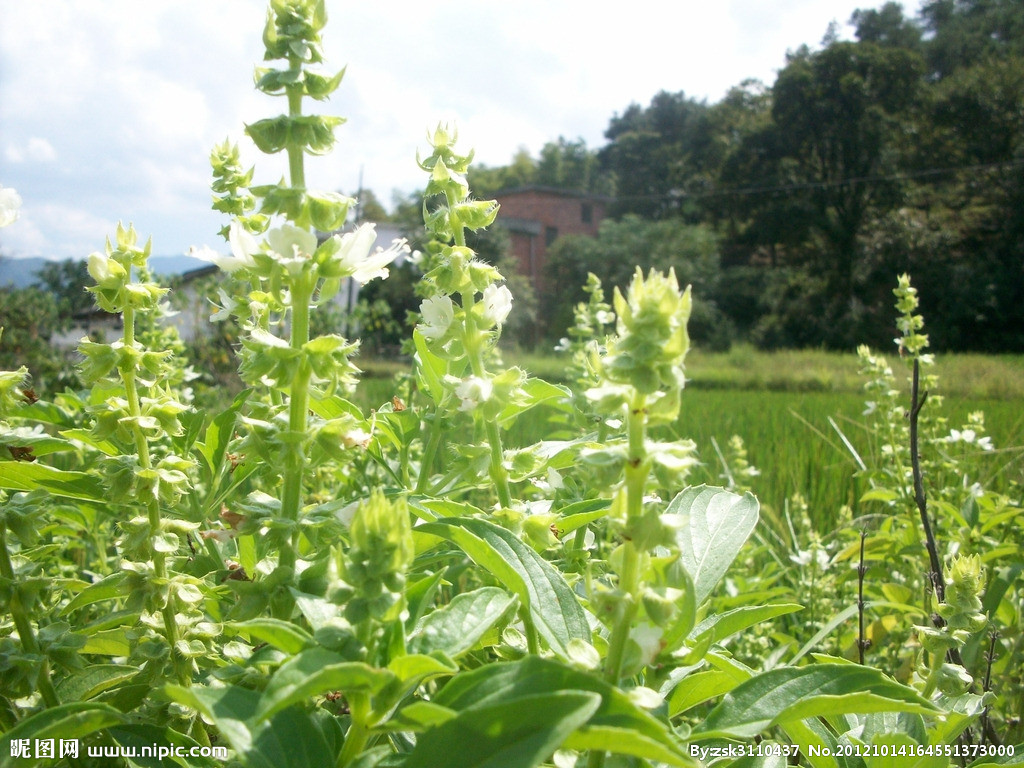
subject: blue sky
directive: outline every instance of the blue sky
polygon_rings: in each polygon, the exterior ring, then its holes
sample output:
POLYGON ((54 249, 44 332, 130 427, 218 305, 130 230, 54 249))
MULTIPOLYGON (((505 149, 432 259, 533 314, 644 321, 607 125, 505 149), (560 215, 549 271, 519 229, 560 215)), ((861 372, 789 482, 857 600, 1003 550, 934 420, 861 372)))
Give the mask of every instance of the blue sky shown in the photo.
MULTIPOLYGON (((854 9, 880 7, 881 0, 636 0, 626 3, 537 0, 491 3, 450 0, 355 3, 326 0, 330 19, 324 34, 327 69, 349 68, 341 88, 321 111, 346 117, 333 155, 307 160, 309 186, 355 192, 362 171, 364 184, 388 205, 394 190, 408 193, 424 182, 415 162, 417 148, 426 148, 425 130, 440 120, 456 121, 465 146, 475 148, 478 161, 491 165, 507 163, 520 146, 535 154, 547 140, 582 137, 592 149, 601 146, 609 118, 633 102, 645 104, 661 89, 715 101, 749 76, 771 84, 789 49, 818 44, 831 21, 838 21, 843 38, 852 34, 846 23, 854 9)), ((208 151, 226 137, 239 141, 259 183, 274 183, 284 174, 281 161, 260 154, 243 137, 243 124, 279 113, 282 105, 252 89, 252 70, 262 57, 264 0, 0 0, 0 185, 16 188, 24 201, 20 221, 0 231, 0 253, 10 256, 83 257, 100 247, 119 221, 132 222, 143 236, 154 236, 154 254, 181 254, 193 245, 223 246, 216 233, 224 221, 210 210, 208 151)))

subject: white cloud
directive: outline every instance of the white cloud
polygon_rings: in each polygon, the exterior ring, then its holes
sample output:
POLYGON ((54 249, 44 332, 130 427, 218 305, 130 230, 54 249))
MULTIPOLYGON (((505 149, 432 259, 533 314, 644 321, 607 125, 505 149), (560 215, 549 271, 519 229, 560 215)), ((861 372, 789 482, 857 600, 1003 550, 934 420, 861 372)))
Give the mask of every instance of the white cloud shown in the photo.
MULTIPOLYGON (((789 49, 818 44, 832 18, 843 24, 857 6, 879 7, 883 0, 681 0, 669 13, 661 0, 633 0, 627 5, 596 2, 583 7, 567 0, 526 0, 496 5, 463 0, 424 4, 416 0, 393 0, 385 5, 328 3, 332 17, 324 34, 326 69, 350 68, 332 102, 314 109, 347 117, 334 156, 308 159, 306 172, 311 184, 355 192, 362 167, 365 184, 386 201, 395 187, 407 192, 421 187, 425 179, 415 164, 416 148, 425 149, 424 131, 442 119, 455 118, 466 146, 476 148, 478 161, 493 165, 508 162, 520 146, 534 153, 560 135, 599 147, 610 118, 633 103, 646 104, 660 89, 714 101, 749 76, 771 84, 789 49)), ((261 38, 266 6, 265 0, 109 0, 90 2, 0 0, 0 101, 4 107, 0 179, 20 190, 41 245, 86 251, 95 248, 95 228, 84 225, 132 216, 154 228, 159 252, 180 252, 193 242, 210 241, 208 154, 212 145, 228 136, 239 142, 260 183, 274 183, 286 171, 282 158, 260 156, 243 135, 243 124, 280 113, 283 99, 268 99, 252 89, 252 67, 263 64, 261 38), (81 228, 43 219, 46 207, 80 212, 81 228)))
POLYGON ((23 146, 8 144, 4 153, 5 159, 12 163, 30 162, 35 163, 46 163, 56 160, 57 154, 53 146, 47 139, 40 137, 31 137, 23 146))

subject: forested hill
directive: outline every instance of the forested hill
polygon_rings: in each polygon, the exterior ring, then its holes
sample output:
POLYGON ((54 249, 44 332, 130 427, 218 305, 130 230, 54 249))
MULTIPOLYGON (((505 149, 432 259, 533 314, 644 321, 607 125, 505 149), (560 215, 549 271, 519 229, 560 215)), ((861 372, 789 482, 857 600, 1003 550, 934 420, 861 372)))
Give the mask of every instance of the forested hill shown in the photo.
MULTIPOLYGON (((478 169, 471 180, 482 198, 504 187, 533 183, 614 195, 614 221, 607 221, 600 241, 563 238, 551 252, 552 285, 583 284, 588 270, 612 284, 624 282, 628 266, 639 260, 657 266, 676 265, 702 299, 697 333, 717 334, 719 342, 741 335, 765 346, 827 346, 847 349, 861 340, 883 345, 892 339, 888 310, 897 273, 910 272, 919 291, 935 348, 1024 352, 1024 4, 1018 0, 930 0, 911 18, 897 2, 853 14, 854 41, 842 41, 832 29, 820 45, 790 52, 773 85, 741 82, 717 103, 694 100, 681 93, 659 92, 647 106, 632 104, 609 120, 606 145, 595 152, 580 141, 553 141, 536 160, 521 152, 508 167, 478 169)), ((548 317, 553 334, 564 318, 548 317)), ((565 302, 541 302, 555 310, 565 302)))

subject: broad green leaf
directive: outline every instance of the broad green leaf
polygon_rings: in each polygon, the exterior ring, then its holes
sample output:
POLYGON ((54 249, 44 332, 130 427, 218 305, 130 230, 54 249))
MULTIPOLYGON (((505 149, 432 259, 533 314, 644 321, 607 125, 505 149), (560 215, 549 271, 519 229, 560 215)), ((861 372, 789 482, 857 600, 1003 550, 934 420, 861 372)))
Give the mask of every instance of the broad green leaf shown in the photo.
POLYGON ((496 587, 487 587, 456 596, 450 604, 429 614, 419 623, 409 640, 409 652, 426 654, 439 649, 453 659, 471 650, 490 628, 515 611, 517 598, 496 587))
POLYGON ((201 746, 195 740, 168 727, 142 724, 128 724, 109 728, 108 732, 115 742, 127 748, 135 750, 135 757, 131 758, 131 765, 143 768, 161 768, 170 762, 183 768, 221 768, 223 761, 191 755, 187 757, 165 756, 141 757, 143 747, 181 747, 187 751, 192 748, 201 746))
POLYGON ((96 449, 108 456, 118 456, 121 452, 117 445, 107 440, 97 440, 90 430, 82 429, 69 429, 60 431, 61 435, 68 439, 80 442, 96 449))
POLYGON ((430 679, 443 676, 450 676, 458 672, 458 667, 451 660, 418 653, 410 653, 392 660, 387 669, 400 681, 407 686, 411 683, 417 685, 430 679))
POLYGON ((135 676, 140 672, 136 668, 119 664, 95 664, 87 667, 82 671, 63 680, 55 687, 61 701, 67 702, 78 701, 86 701, 126 680, 135 676))
POLYGON ((113 725, 119 724, 127 721, 127 716, 108 705, 94 702, 73 702, 46 709, 19 722, 0 737, 0 768, 18 768, 25 764, 22 760, 11 756, 11 742, 17 739, 28 739, 33 742, 38 739, 79 739, 113 725))
POLYGON ((715 643, 732 636, 745 629, 778 616, 784 615, 801 610, 803 606, 791 603, 759 606, 745 606, 710 616, 695 627, 689 636, 698 644, 705 635, 710 636, 710 642, 715 643))
POLYGON ((950 764, 949 758, 942 755, 916 755, 915 752, 921 745, 905 733, 893 732, 876 736, 870 741, 871 751, 864 758, 865 768, 944 768, 950 764))
POLYGON ((130 652, 130 646, 123 626, 118 628, 92 633, 86 636, 86 642, 79 652, 85 654, 92 654, 110 656, 128 656, 130 652))
POLYGON ((445 360, 439 357, 429 350, 425 339, 418 329, 414 329, 413 334, 414 345, 416 350, 415 358, 418 363, 416 370, 419 380, 425 387, 434 403, 440 403, 445 393, 443 378, 447 372, 447 365, 445 360))
POLYGON ((571 393, 566 387, 553 384, 538 378, 529 378, 523 385, 516 401, 506 406, 498 417, 498 422, 504 426, 508 426, 522 413, 544 402, 568 399, 571 393))
POLYGON ((806 718, 851 713, 902 711, 928 714, 936 711, 933 705, 913 690, 886 677, 877 670, 850 664, 819 663, 803 667, 783 667, 770 670, 743 682, 726 695, 705 720, 695 737, 730 736, 749 738, 776 724, 806 718))
POLYGON ((415 701, 397 712, 391 718, 377 726, 377 730, 390 730, 419 732, 441 724, 455 717, 459 713, 428 701, 415 701))
POLYGON ((295 600, 297 607, 314 631, 318 630, 333 621, 340 613, 340 607, 329 602, 323 598, 301 592, 293 588, 289 590, 295 600))
POLYGON ((708 596, 728 569, 758 521, 759 502, 750 492, 740 496, 725 489, 701 485, 684 490, 668 504, 667 513, 681 516, 683 520, 676 536, 681 562, 694 581, 695 599, 698 606, 708 596))
POLYGON ((127 578, 127 572, 119 571, 108 576, 88 586, 76 595, 61 612, 61 615, 66 615, 79 608, 99 602, 123 596, 122 582, 127 578))
POLYGON ((707 700, 723 695, 737 686, 737 681, 731 676, 724 672, 717 670, 707 670, 685 677, 677 684, 668 701, 668 713, 670 717, 674 717, 707 700))
POLYGON ((196 446, 204 460, 211 477, 217 477, 226 455, 227 448, 234 434, 235 426, 239 411, 251 395, 252 390, 243 390, 235 398, 231 405, 217 415, 208 426, 204 435, 204 440, 196 446))
POLYGON ((686 767, 692 764, 668 725, 634 704, 623 691, 590 674, 568 667, 556 661, 529 656, 519 662, 493 664, 456 676, 434 697, 434 704, 461 712, 472 711, 479 707, 541 693, 572 690, 596 693, 601 697, 600 705, 591 716, 586 725, 570 737, 566 746, 582 750, 592 749, 607 750, 686 767))
POLYGON ((278 713, 269 721, 255 728, 252 747, 244 753, 243 761, 247 768, 324 768, 335 764, 336 756, 329 747, 323 732, 306 711, 296 707, 292 707, 278 713))
POLYGON ((171 700, 196 710, 216 726, 222 737, 226 739, 237 752, 244 754, 250 751, 253 741, 253 735, 250 723, 253 719, 260 700, 259 692, 231 685, 220 687, 196 686, 185 687, 173 684, 168 684, 163 688, 171 700))
POLYGON ((214 687, 195 686, 189 687, 168 684, 164 689, 172 700, 197 710, 216 726, 219 732, 239 755, 246 768, 321 768, 334 764, 334 758, 322 732, 307 712, 293 707, 279 712, 268 721, 258 722, 255 714, 261 698, 258 692, 234 686, 214 687))
POLYGON ((362 662, 352 662, 333 652, 317 647, 302 652, 285 663, 274 673, 263 692, 256 717, 261 720, 268 718, 292 704, 303 701, 312 696, 335 690, 346 692, 358 691, 374 694, 394 679, 394 675, 386 670, 376 669, 362 662))
POLYGON ((313 638, 306 631, 292 623, 268 617, 264 617, 240 622, 235 622, 229 625, 249 636, 263 641, 291 655, 297 654, 305 648, 313 645, 313 638))
POLYGON ((875 501, 879 501, 890 502, 895 501, 899 498, 899 494, 892 490, 887 488, 880 487, 871 489, 864 493, 860 498, 860 502, 875 501))
POLYGON ((91 501, 105 501, 107 492, 99 478, 82 472, 61 470, 45 465, 33 462, 0 461, 0 488, 18 491, 29 491, 41 488, 56 496, 91 501))
POLYGON ((550 756, 574 730, 583 725, 600 704, 600 696, 582 691, 558 691, 521 697, 505 702, 497 702, 467 710, 420 735, 416 745, 405 764, 405 768, 532 768, 550 756))
POLYGON ((591 636, 586 616, 575 595, 559 571, 510 531, 483 520, 448 518, 418 526, 417 531, 446 538, 456 544, 479 565, 485 568, 517 594, 537 630, 556 653, 566 657, 569 640, 576 638, 590 642, 591 636))

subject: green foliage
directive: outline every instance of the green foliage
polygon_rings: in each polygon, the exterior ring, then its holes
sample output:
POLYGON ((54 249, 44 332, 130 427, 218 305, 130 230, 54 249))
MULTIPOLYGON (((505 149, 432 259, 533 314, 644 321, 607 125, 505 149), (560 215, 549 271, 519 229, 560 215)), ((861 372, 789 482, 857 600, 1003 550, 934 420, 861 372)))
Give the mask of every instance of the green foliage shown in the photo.
POLYGON ((42 390, 55 387, 59 376, 67 364, 60 353, 50 345, 51 335, 62 327, 57 302, 52 294, 35 287, 19 289, 8 287, 0 287, 0 315, 3 319, 3 335, 0 339, 0 369, 6 370, 25 365, 32 374, 35 386, 42 390))
POLYGON ((405 244, 372 253, 372 226, 320 240, 312 228, 344 218, 351 200, 305 187, 304 157, 330 148, 337 120, 302 113, 302 101, 327 97, 341 77, 317 73, 326 14, 323 0, 272 0, 264 37, 268 60, 285 60, 284 68, 257 71, 259 90, 288 99, 288 114, 248 126, 259 147, 288 154, 289 182, 254 188, 227 143, 213 152, 215 205, 230 211, 230 256, 206 253, 225 273, 214 314, 238 319, 240 373, 248 388, 209 415, 192 408, 181 344, 157 327, 166 289, 149 278, 149 247, 126 226, 87 262, 95 302, 124 322, 119 340, 81 344, 83 390, 29 404, 23 366, 0 377, 0 581, 0 765, 13 764, 37 739, 76 738, 87 748, 158 743, 219 749, 221 762, 244 768, 669 765, 690 768, 719 746, 779 746, 767 761, 729 755, 722 765, 800 759, 816 767, 887 763, 840 754, 840 748, 896 746, 942 760, 956 744, 998 759, 1020 738, 1022 604, 1018 482, 995 491, 985 459, 995 451, 980 414, 957 428, 921 409, 917 367, 930 362, 915 290, 905 277, 897 285, 899 346, 915 365, 911 419, 904 421, 894 374, 881 356, 862 351, 874 405, 863 451, 839 432, 858 469, 862 507, 812 512, 797 496, 781 510, 757 502, 751 452, 736 438, 720 454, 727 487, 687 484, 699 470, 695 442, 678 436, 693 419, 684 392, 693 298, 678 280, 718 275, 715 241, 705 228, 628 219, 608 231, 655 262, 631 267, 608 303, 599 277, 590 273, 573 322, 568 386, 550 383, 501 362, 498 345, 517 298, 467 233, 487 229, 499 214, 494 201, 474 198, 467 180, 472 154, 458 148, 454 129, 441 124, 431 134, 421 211, 425 227, 412 367, 368 413, 346 398, 357 380, 355 342, 311 320, 343 282, 382 279, 405 244), (517 421, 543 408, 560 418, 533 441, 512 440, 517 421), (922 506, 921 463, 936 524, 923 543, 910 505, 922 506), (924 566, 939 540, 943 563, 924 566), (679 258, 678 244, 692 244, 692 258, 679 258))

